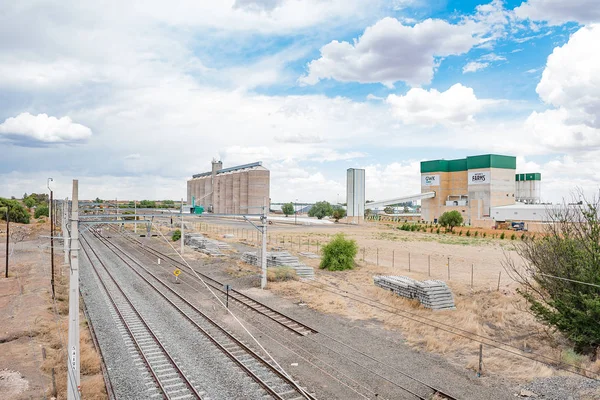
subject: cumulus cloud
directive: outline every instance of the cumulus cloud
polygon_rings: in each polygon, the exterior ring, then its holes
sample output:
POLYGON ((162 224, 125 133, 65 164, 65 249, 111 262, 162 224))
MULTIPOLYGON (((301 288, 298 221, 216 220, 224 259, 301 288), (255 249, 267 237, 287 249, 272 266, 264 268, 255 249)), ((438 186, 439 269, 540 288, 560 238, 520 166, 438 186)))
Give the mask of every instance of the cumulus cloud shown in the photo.
POLYGON ((487 68, 490 64, 486 62, 480 62, 475 61, 467 63, 465 66, 464 65, 462 70, 463 74, 465 73, 474 72, 487 68))
POLYGON ((406 26, 396 19, 387 17, 366 29, 361 37, 354 41, 354 43, 333 41, 321 48, 321 57, 308 63, 308 74, 298 79, 301 83, 311 85, 322 79, 333 79, 345 82, 373 83, 378 82, 391 87, 396 81, 404 81, 413 86, 429 83, 433 76, 436 57, 463 54, 473 47, 479 40, 473 36, 474 23, 468 22, 457 25, 434 19, 428 19, 413 26, 406 26))
POLYGON ((529 19, 535 21, 546 21, 552 25, 560 25, 567 22, 573 21, 585 24, 596 22, 600 22, 600 3, 596 0, 529 0, 514 9, 514 12, 517 17, 523 19, 529 19))
POLYGON ((434 89, 426 90, 419 88, 410 89, 405 96, 389 95, 386 101, 392 108, 393 114, 407 124, 413 124, 429 126, 438 124, 447 125, 460 125, 474 122, 474 115, 482 110, 482 108, 490 101, 478 99, 472 88, 466 87, 460 84, 455 84, 443 93, 434 89))
POLYGON ((252 11, 270 11, 283 4, 283 0, 235 0, 233 7, 234 8, 244 9, 252 11))
POLYGON ((536 134, 542 143, 555 150, 568 149, 584 151, 600 146, 600 58, 592 51, 600 40, 600 25, 593 25, 588 27, 584 27, 572 35, 568 43, 560 47, 556 47, 548 59, 540 81, 536 90, 542 100, 556 108, 539 113, 535 112, 527 119, 526 126, 536 134))
POLYGON ((32 115, 26 112, 20 114, 16 117, 11 117, 5 120, 0 126, 0 135, 18 144, 20 143, 34 146, 41 145, 64 143, 72 143, 84 141, 92 136, 92 132, 90 128, 72 121, 70 117, 66 116, 61 118, 52 117, 45 114, 32 115))

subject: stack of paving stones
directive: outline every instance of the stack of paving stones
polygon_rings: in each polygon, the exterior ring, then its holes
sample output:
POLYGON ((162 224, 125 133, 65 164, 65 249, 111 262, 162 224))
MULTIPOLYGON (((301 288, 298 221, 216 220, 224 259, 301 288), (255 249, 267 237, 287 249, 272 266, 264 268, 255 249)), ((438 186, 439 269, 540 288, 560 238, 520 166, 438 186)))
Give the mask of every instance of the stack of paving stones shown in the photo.
POLYGON ((403 297, 411 299, 418 299, 423 306, 435 310, 440 310, 455 309, 452 293, 450 288, 443 281, 435 280, 418 281, 405 276, 374 276, 374 281, 375 285, 391 291, 403 297))
MULTIPOLYGON (((267 252, 267 268, 285 267, 289 267, 295 270, 298 277, 305 279, 314 279, 314 269, 300 262, 298 258, 293 256, 286 251, 280 251, 276 252, 267 252)), ((261 261, 258 258, 257 252, 244 252, 242 255, 242 261, 252 265, 259 266, 261 261)))
POLYGON ((230 250, 231 248, 229 244, 207 238, 201 234, 197 233, 190 233, 185 235, 185 245, 187 245, 195 250, 212 256, 219 257, 226 256, 221 250, 230 250))

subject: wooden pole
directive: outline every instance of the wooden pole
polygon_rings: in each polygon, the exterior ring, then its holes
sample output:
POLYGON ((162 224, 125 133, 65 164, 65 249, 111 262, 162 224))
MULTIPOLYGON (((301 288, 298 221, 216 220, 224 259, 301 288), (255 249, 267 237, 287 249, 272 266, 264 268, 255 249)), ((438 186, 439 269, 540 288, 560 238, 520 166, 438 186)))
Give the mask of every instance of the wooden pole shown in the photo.
POLYGON ((431 276, 431 255, 428 255, 428 276, 431 276))
POLYGON ((482 364, 483 366, 482 359, 482 352, 483 344, 480 344, 479 349, 479 365, 478 370, 477 377, 481 377, 482 373, 482 364))
POLYGON ((394 269, 395 265, 395 250, 393 250, 392 259, 392 266, 394 269))
POLYGON ((499 274, 497 287, 497 291, 499 291, 501 276, 501 272, 503 271, 499 271, 499 274))
POLYGON ((409 251, 408 256, 408 270, 410 273, 411 269, 411 256, 409 251))
POLYGON ((448 270, 447 272, 448 280, 450 280, 450 259, 449 257, 447 258, 448 262, 447 266, 448 270))

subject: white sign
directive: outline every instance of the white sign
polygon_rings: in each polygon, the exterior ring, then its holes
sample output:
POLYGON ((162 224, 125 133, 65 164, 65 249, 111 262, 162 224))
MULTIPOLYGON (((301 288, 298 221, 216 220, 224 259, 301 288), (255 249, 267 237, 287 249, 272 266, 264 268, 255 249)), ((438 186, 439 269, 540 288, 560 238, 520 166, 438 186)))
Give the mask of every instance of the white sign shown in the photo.
POLYGON ((486 184, 490 184, 491 182, 491 176, 489 171, 485 172, 469 172, 468 177, 468 185, 486 184))
POLYGON ((439 186, 440 184, 440 175, 422 175, 422 186, 439 186))
POLYGON ((75 346, 72 346, 71 359, 71 363, 73 371, 74 370, 76 370, 76 350, 75 346))

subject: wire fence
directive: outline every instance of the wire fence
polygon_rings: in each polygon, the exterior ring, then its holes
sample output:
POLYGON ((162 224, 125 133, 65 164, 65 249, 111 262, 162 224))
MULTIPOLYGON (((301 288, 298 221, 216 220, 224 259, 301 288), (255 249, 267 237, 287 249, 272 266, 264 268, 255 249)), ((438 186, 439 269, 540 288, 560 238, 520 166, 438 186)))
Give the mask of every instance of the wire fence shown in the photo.
MULTIPOLYGON (((408 273, 418 274, 429 279, 436 279, 461 283, 471 287, 481 289, 498 290, 513 283, 509 276, 503 271, 501 260, 494 262, 442 253, 435 251, 428 253, 411 251, 399 246, 395 248, 386 247, 360 246, 355 261, 386 268, 389 275, 402 275, 408 273)), ((305 252, 314 253, 320 256, 322 248, 330 241, 330 235, 317 237, 306 235, 275 233, 268 233, 267 238, 267 245, 273 249, 285 250, 298 253, 305 252)), ((256 229, 250 229, 203 223, 194 223, 194 230, 201 232, 213 233, 220 235, 231 235, 231 239, 237 240, 254 247, 261 247, 261 233, 256 229)))

